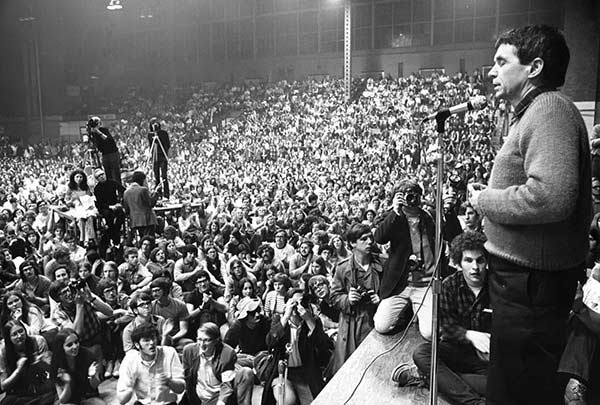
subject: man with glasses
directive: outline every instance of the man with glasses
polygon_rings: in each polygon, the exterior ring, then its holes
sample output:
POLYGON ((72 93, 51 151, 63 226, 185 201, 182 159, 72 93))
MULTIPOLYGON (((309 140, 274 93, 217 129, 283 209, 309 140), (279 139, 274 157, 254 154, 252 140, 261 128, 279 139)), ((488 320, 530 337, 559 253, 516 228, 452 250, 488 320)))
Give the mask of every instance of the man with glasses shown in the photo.
POLYGON ((158 345, 159 334, 152 324, 144 324, 133 331, 131 337, 136 350, 130 350, 124 358, 119 371, 120 376, 117 385, 117 398, 120 404, 130 403, 135 394, 136 404, 161 405, 176 405, 178 397, 185 389, 185 381, 182 366, 176 351, 171 347, 158 345))
POLYGON ((100 353, 100 346, 103 342, 101 337, 102 327, 101 323, 96 312, 100 312, 107 317, 111 317, 114 314, 112 308, 90 291, 89 287, 86 286, 76 289, 76 286, 58 281, 53 281, 49 288, 49 295, 58 305, 51 312, 51 320, 58 326, 59 330, 66 328, 72 328, 80 337, 81 346, 88 347, 96 346, 95 349, 100 353))
POLYGON ((250 405, 252 401, 252 393, 254 377, 252 370, 247 367, 236 366, 237 357, 233 348, 221 341, 219 326, 213 323, 207 322, 201 326, 198 332, 197 343, 192 343, 186 346, 183 351, 183 365, 186 378, 186 391, 181 404, 223 405, 235 403, 242 405, 250 405))
POLYGON ((169 334, 171 338, 171 345, 182 349, 185 344, 189 343, 188 339, 185 339, 188 332, 188 322, 189 312, 184 302, 180 300, 171 297, 169 293, 171 289, 171 281, 164 277, 160 277, 152 281, 150 288, 153 299, 151 306, 151 310, 152 314, 159 315, 173 322, 173 327, 169 334))
POLYGON ((195 289, 185 295, 184 299, 189 313, 190 327, 190 335, 193 336, 198 327, 207 322, 212 322, 218 325, 222 330, 223 335, 227 330, 228 326, 226 316, 228 307, 226 302, 220 289, 211 284, 209 274, 206 270, 201 270, 195 282, 195 289))
POLYGON ((340 313, 339 309, 331 304, 330 295, 330 284, 326 276, 320 275, 314 275, 309 279, 308 284, 311 291, 316 300, 314 307, 315 313, 321 320, 323 324, 323 327, 326 332, 330 336, 337 331, 340 313))
POLYGON ((134 349, 134 347, 131 335, 136 328, 145 324, 151 324, 159 332, 161 345, 167 345, 169 333, 172 328, 172 324, 171 320, 166 320, 162 316, 151 313, 152 298, 149 293, 141 292, 132 297, 129 304, 131 310, 135 317, 125 327, 122 334, 123 348, 125 352, 134 349))

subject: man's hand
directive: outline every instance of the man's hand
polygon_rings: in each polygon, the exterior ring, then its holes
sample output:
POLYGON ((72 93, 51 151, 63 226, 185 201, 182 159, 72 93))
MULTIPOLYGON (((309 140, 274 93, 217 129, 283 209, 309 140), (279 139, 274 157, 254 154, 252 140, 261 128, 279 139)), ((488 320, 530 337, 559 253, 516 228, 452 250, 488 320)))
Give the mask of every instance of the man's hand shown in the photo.
POLYGON ((481 332, 472 330, 468 330, 465 335, 466 339, 472 343, 476 350, 483 353, 490 353, 490 333, 481 332))
POLYGON ((98 363, 94 361, 94 362, 91 363, 88 369, 88 377, 91 378, 95 376, 97 372, 98 367, 98 363))
POLYGON ((361 297, 361 296, 357 289, 351 286, 348 294, 348 298, 351 306, 352 305, 353 305, 360 301, 361 297))
POLYGON ((402 206, 406 206, 407 204, 406 200, 403 194, 404 193, 396 193, 393 198, 392 204, 392 208, 398 215, 400 211, 400 210, 402 206))
POLYGON ((378 305, 381 301, 380 296, 379 298, 378 294, 373 291, 369 291, 370 295, 371 303, 378 305))
POLYGON ((288 300, 288 301, 285 306, 285 308, 284 317, 289 319, 291 316, 294 309, 297 304, 297 302, 293 300, 288 300))
POLYGON ((479 210, 479 208, 478 201, 480 193, 487 188, 487 186, 479 183, 472 183, 467 185, 468 195, 468 200, 473 207, 477 210, 479 210))
POLYGON ((167 387, 170 379, 167 374, 163 373, 161 373, 156 375, 156 384, 160 387, 167 387))

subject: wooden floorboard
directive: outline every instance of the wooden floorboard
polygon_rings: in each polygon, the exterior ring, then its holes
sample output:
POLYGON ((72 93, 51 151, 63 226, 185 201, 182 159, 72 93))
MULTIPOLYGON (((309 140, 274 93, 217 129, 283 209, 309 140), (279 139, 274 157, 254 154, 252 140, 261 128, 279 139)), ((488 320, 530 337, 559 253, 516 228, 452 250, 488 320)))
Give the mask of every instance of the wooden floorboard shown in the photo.
MULTIPOLYGON (((429 395, 428 389, 413 387, 399 387, 390 380, 391 373, 395 366, 404 362, 412 362, 412 352, 416 346, 424 341, 418 332, 414 324, 408 331, 404 340, 398 343, 402 333, 384 336, 373 331, 358 348, 323 390, 313 403, 315 405, 340 405, 347 404, 358 405, 373 404, 377 405, 400 404, 427 404, 429 395), (358 383, 358 387, 352 395, 352 392, 358 383), (364 378, 360 381, 365 369, 364 378)), ((444 405, 449 404, 440 397, 437 404, 444 405)))

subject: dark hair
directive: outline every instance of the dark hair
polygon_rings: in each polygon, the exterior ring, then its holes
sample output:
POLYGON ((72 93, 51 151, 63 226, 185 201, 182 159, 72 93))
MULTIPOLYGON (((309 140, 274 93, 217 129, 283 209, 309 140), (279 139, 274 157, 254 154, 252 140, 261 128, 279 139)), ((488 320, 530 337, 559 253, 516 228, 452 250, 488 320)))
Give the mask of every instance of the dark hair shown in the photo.
POLYGON ((129 303, 129 306, 131 310, 137 309, 138 306, 140 301, 151 302, 152 302, 152 298, 150 294, 146 292, 139 292, 135 294, 134 294, 129 303))
POLYGON ((172 284, 172 282, 168 279, 164 277, 160 277, 152 281, 150 286, 151 288, 155 288, 157 287, 162 289, 165 294, 169 294, 172 284))
POLYGON ((159 333, 154 324, 144 323, 133 330, 131 334, 131 339, 134 344, 139 342, 142 338, 153 339, 158 340, 159 333))
POLYGON ((144 241, 149 241, 150 243, 151 251, 155 246, 155 244, 156 242, 154 237, 150 235, 146 235, 140 239, 139 245, 140 249, 144 241))
POLYGON ((484 245, 485 241, 487 240, 484 234, 480 232, 471 231, 467 231, 461 234, 460 234, 453 239, 450 246, 449 256, 455 264, 459 264, 462 260, 462 255, 465 250, 475 250, 484 252, 487 255, 484 245))
POLYGON ((20 292, 16 291, 8 291, 4 296, 2 300, 2 311, 0 314, 0 323, 4 324, 5 323, 10 320, 10 315, 9 310, 7 304, 8 299, 12 296, 17 296, 20 300, 22 304, 22 315, 21 322, 22 322, 28 325, 29 323, 28 316, 30 309, 30 303, 20 292))
POLYGON ((126 260, 129 255, 138 255, 138 249, 135 247, 130 247, 126 248, 123 255, 126 260))
POLYGON ((48 292, 49 295, 54 301, 59 302, 60 300, 60 293, 66 286, 66 285, 58 281, 54 281, 50 284, 48 292))
POLYGON ((188 245, 185 245, 179 249, 183 256, 184 257, 186 257, 188 253, 193 253, 196 257, 198 254, 198 248, 194 245, 190 244, 186 244, 188 245))
POLYGON ((284 288, 289 289, 292 285, 290 278, 286 274, 282 273, 276 273, 273 278, 273 282, 277 282, 283 284, 284 288))
POLYGON ((146 179, 146 175, 144 172, 140 171, 136 171, 132 174, 131 178, 131 181, 136 183, 141 186, 143 186, 146 179))
POLYGON ((268 244, 264 243, 258 248, 257 252, 257 256, 262 257, 266 253, 268 253, 272 260, 274 258, 275 252, 273 247, 268 244))
POLYGON ((394 194, 398 193, 402 193, 411 192, 419 194, 417 195, 422 195, 423 191, 421 187, 415 180, 411 179, 403 179, 397 186, 394 190, 394 194))
POLYGON ((234 291, 234 295, 238 295, 240 296, 242 295, 242 291, 245 284, 245 283, 249 283, 251 284, 253 288, 253 293, 249 296, 252 298, 256 298, 257 290, 257 286, 253 280, 248 277, 244 277, 240 279, 238 284, 237 285, 239 289, 239 291, 234 291))
POLYGON ((23 325, 18 321, 10 320, 3 324, 2 329, 2 334, 5 343, 6 363, 8 367, 8 374, 12 373, 16 368, 16 364, 18 357, 10 336, 11 329, 16 326, 22 327, 25 331, 26 336, 25 345, 25 354, 28 359, 30 364, 34 362, 33 351, 33 341, 31 337, 27 334, 27 331, 23 325))
MULTIPOLYGON (((165 252, 164 251, 163 249, 159 247, 156 247, 152 249, 149 256, 149 260, 152 262, 156 262, 156 255, 161 251, 165 252)), ((165 254, 165 259, 166 257, 166 252, 165 254)))
POLYGON ((25 276, 24 274, 24 270, 29 267, 33 268, 35 274, 38 275, 40 274, 40 267, 37 262, 37 261, 32 258, 30 258, 21 263, 19 267, 19 274, 22 281, 25 282, 27 281, 25 276))
POLYGON ((566 73, 570 59, 570 52, 563 35, 557 28, 546 25, 531 25, 523 27, 511 29, 501 34, 496 41, 495 46, 496 50, 501 44, 506 44, 515 46, 517 50, 517 55, 521 64, 529 64, 536 58, 542 59, 544 63, 540 78, 542 87, 556 88, 560 87, 564 84, 566 73))
POLYGON ((86 373, 84 362, 84 356, 82 356, 81 345, 80 350, 75 360, 75 366, 72 370, 69 366, 63 346, 69 336, 74 335, 80 340, 79 334, 74 330, 70 328, 65 328, 60 330, 55 337, 53 348, 53 356, 50 369, 50 377, 55 380, 57 377, 58 369, 62 369, 67 370, 72 377, 79 373, 86 373))
POLYGON ((84 171, 80 170, 81 169, 77 169, 73 171, 72 171, 69 177, 68 188, 71 190, 77 190, 78 187, 82 190, 86 191, 90 189, 89 188, 87 182, 87 176, 84 171), (74 176, 78 174, 82 175, 83 178, 80 185, 75 184, 74 176))
POLYGON ((116 281, 109 279, 105 278, 101 278, 98 282, 96 286, 96 292, 99 294, 103 294, 104 290, 108 288, 114 288, 116 291, 118 287, 116 281))
POLYGON ((371 234, 371 229, 368 225, 360 223, 354 223, 348 230, 345 234, 346 240, 350 243, 355 243, 362 235, 367 234, 371 234))

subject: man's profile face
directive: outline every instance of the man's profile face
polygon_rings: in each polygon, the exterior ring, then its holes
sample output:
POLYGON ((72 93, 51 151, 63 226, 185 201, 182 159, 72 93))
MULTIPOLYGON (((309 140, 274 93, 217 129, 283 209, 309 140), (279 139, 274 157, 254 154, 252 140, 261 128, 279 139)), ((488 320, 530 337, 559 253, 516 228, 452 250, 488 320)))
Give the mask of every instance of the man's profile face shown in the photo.
POLYGON ((355 251, 359 253, 366 254, 370 254, 374 240, 373 236, 370 232, 362 235, 358 238, 353 247, 355 251))
POLYGON ((460 266, 463 276, 468 285, 469 286, 475 288, 481 288, 485 280, 487 272, 487 261, 484 252, 480 250, 463 250, 460 266))
POLYGON ((501 44, 496 51, 494 58, 495 64, 488 74, 492 79, 492 83, 494 87, 494 95, 498 98, 505 99, 515 106, 522 98, 526 90, 525 87, 528 81, 531 65, 522 65, 517 54, 517 49, 514 45, 506 44, 501 44))

